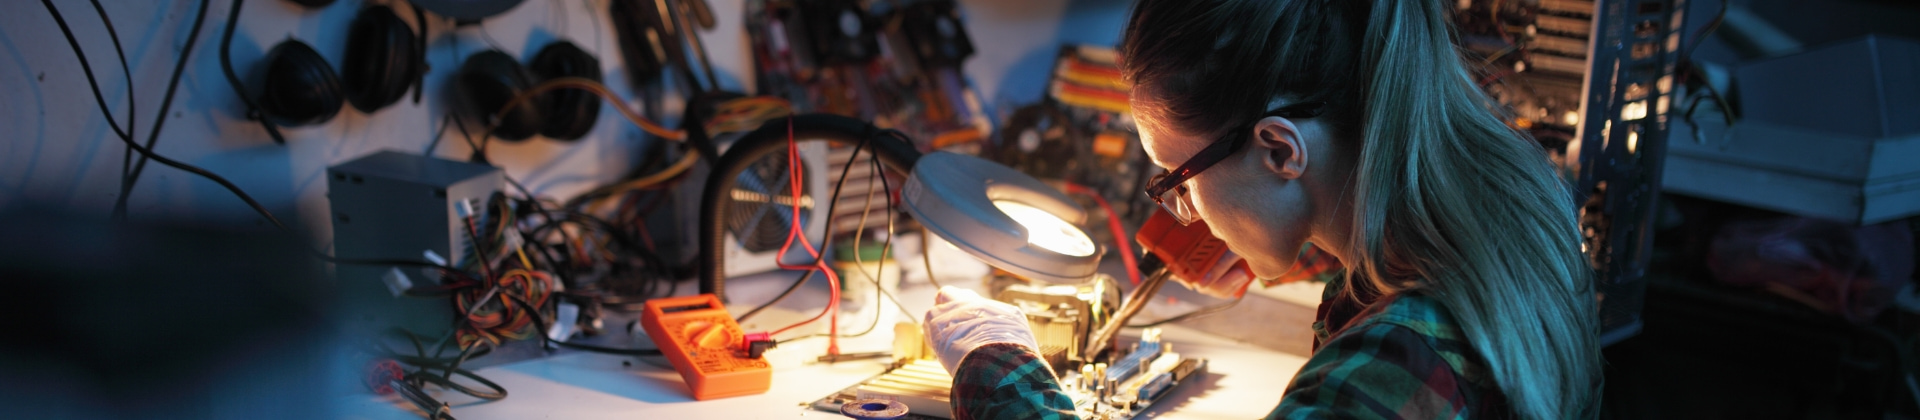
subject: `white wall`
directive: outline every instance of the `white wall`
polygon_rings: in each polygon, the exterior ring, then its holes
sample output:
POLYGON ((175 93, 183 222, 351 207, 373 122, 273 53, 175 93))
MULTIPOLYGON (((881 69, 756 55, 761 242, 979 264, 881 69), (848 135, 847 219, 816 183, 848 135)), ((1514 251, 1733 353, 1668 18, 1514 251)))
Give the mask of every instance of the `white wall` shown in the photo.
MULTIPOLYGON (((423 153, 449 107, 450 77, 463 57, 493 44, 524 60, 555 37, 568 38, 601 58, 609 87, 624 94, 631 93, 605 12, 608 0, 529 0, 505 14, 453 32, 449 20, 433 17, 427 100, 417 106, 408 99, 369 115, 347 107, 326 125, 283 129, 289 144, 276 146, 257 124, 244 119, 242 106, 222 75, 217 50, 231 1, 213 0, 157 147, 159 153, 225 175, 290 223, 304 224, 317 238, 328 238, 325 167, 386 148, 423 153)), ((31 203, 106 217, 118 193, 119 166, 124 149, 94 102, 72 52, 48 13, 33 0, 8 0, 0 17, 0 142, 0 208, 31 203)), ((1002 110, 1037 100, 1059 42, 1116 43, 1129 2, 1124 0, 962 0, 967 25, 979 51, 965 68, 992 105, 1002 110)), ((618 177, 628 170, 650 139, 605 108, 592 134, 575 144, 536 138, 518 144, 495 141, 489 156, 510 175, 543 195, 568 196, 618 177)), ((137 140, 144 141, 199 1, 104 0, 134 69, 137 140)), ((363 3, 386 3, 382 0, 343 0, 314 11, 283 0, 254 0, 246 2, 231 50, 236 70, 244 73, 276 43, 290 37, 305 40, 336 66, 342 58, 347 26, 363 3)), ((132 218, 205 219, 225 224, 263 223, 243 204, 213 182, 152 162, 130 198, 132 218)), ((117 120, 125 122, 128 90, 103 25, 86 1, 60 0, 54 2, 76 33, 117 120)), ((746 38, 741 28, 741 0, 711 0, 721 24, 704 38, 729 88, 752 82, 746 38)), ((452 129, 431 154, 463 161, 470 149, 452 129)))

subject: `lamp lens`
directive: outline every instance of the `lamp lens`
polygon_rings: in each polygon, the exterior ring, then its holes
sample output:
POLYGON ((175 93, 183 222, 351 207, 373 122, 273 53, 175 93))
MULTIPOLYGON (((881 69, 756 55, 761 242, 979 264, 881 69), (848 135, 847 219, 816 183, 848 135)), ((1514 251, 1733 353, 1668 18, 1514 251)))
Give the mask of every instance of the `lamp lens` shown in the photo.
POLYGON ((1003 212, 1027 229, 1029 244, 1068 256, 1088 256, 1094 253, 1095 247, 1091 239, 1078 227, 1044 210, 1021 203, 1012 201, 994 200, 993 204, 1003 212))

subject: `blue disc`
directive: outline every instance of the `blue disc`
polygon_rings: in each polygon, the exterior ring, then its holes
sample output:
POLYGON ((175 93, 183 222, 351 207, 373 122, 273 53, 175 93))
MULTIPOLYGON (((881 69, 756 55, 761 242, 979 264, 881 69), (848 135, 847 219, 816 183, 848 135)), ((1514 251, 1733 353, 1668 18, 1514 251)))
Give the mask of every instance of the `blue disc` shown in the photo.
POLYGON ((844 403, 841 407, 842 414, 858 420, 899 420, 909 412, 905 404, 898 401, 878 399, 862 399, 844 403))

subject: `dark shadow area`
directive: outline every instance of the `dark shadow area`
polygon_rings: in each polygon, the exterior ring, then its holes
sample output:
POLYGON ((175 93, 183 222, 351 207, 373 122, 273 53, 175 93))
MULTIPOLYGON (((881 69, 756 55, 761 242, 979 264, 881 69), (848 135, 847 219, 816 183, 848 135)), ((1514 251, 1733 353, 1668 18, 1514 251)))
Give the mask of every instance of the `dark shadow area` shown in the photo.
POLYGON ((1603 419, 1920 419, 1911 378, 1918 369, 1915 344, 1920 340, 1920 315, 1894 306, 1867 320, 1856 323, 1771 290, 1731 286, 1725 276, 1717 278, 1708 263, 1717 233, 1732 222, 1784 215, 1722 203, 1669 195, 1676 220, 1658 234, 1643 314, 1644 330, 1637 336, 1604 349, 1606 361, 1603 419))
POLYGON ((79 219, 56 211, 0 211, 0 229, 9 240, 0 242, 0 326, 7 333, 0 336, 0 418, 228 418, 265 415, 277 418, 323 418, 334 387, 330 329, 317 260, 305 253, 297 239, 278 232, 240 231, 196 225, 152 223, 110 223, 98 218, 79 219))

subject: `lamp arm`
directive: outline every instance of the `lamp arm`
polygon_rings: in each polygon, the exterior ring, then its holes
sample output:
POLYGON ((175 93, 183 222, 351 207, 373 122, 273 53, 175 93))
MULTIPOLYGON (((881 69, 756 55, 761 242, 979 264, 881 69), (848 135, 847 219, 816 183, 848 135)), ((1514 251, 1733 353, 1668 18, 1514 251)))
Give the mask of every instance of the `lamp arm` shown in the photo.
POLYGON ((877 155, 883 165, 899 173, 909 173, 922 154, 916 147, 897 131, 882 129, 862 120, 832 114, 806 114, 768 121, 759 128, 735 141, 716 162, 703 188, 698 232, 700 293, 711 293, 725 301, 724 285, 725 257, 725 222, 730 207, 723 203, 737 182, 737 175, 765 156, 784 151, 790 134, 795 141, 825 141, 850 146, 869 141, 867 148, 877 155))

